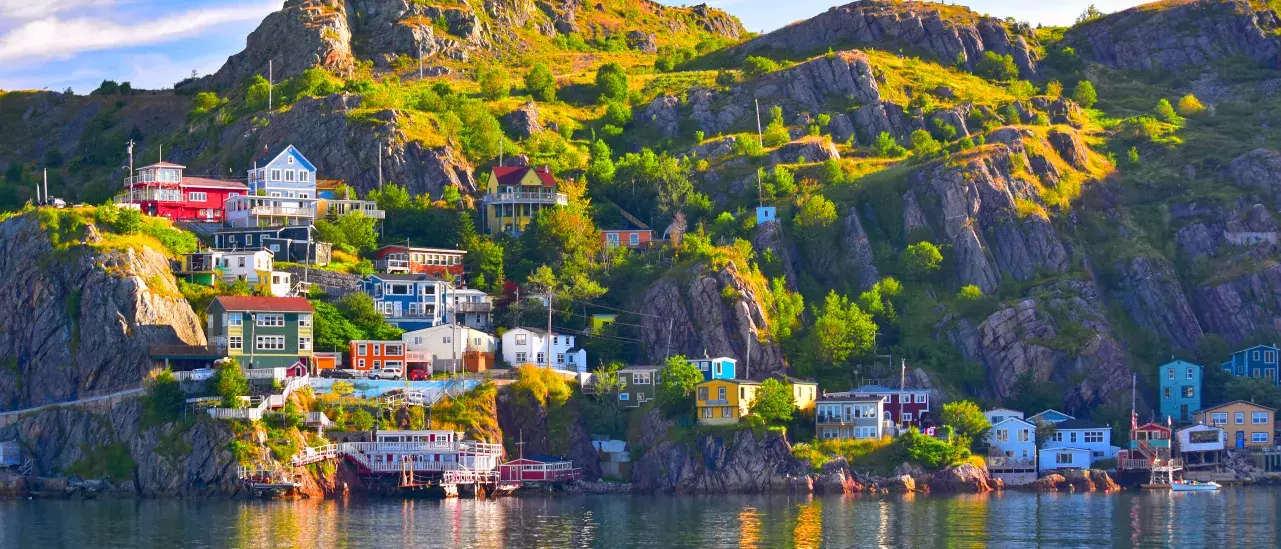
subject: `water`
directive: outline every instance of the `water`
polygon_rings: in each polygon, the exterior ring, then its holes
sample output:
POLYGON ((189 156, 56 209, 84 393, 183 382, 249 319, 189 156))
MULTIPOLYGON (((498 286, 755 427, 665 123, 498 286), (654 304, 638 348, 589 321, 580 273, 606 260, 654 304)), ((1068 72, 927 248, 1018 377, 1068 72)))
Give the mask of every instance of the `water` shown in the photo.
POLYGON ((1228 488, 1219 493, 1028 494, 1015 492, 976 496, 728 496, 682 497, 621 495, 505 498, 497 501, 376 499, 337 501, 95 501, 17 500, 0 501, 0 547, 47 548, 252 548, 533 547, 1037 547, 1277 547, 1281 490, 1262 488, 1228 488))

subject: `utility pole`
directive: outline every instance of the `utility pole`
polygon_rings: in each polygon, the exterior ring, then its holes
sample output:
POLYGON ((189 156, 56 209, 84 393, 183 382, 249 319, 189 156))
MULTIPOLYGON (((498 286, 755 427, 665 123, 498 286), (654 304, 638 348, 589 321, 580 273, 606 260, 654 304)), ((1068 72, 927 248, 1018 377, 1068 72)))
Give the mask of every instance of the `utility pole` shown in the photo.
POLYGON ((382 191, 383 189, 382 161, 382 143, 380 142, 378 146, 377 171, 378 169, 378 180, 379 190, 382 191))
MULTIPOLYGON (((133 154, 135 142, 131 139, 127 144, 127 149, 129 160, 129 171, 125 180, 128 181, 134 176, 134 161, 133 154)), ((128 185, 126 190, 128 198, 128 202, 132 207, 133 203, 132 185, 128 185)))
MULTIPOLYGON (((272 60, 269 60, 268 91, 268 111, 272 110, 272 85, 273 87, 272 80, 273 79, 272 72, 273 74, 272 65, 272 60)), ((759 118, 759 112, 758 114, 758 120, 759 118)), ((759 127, 759 120, 758 125, 759 127)))
POLYGON ((755 99, 755 109, 756 119, 758 127, 758 139, 763 149, 763 134, 760 115, 759 112, 759 99, 755 99))
POLYGON ((422 47, 420 43, 418 49, 419 78, 421 81, 424 77, 423 72, 423 64, 422 47))
POLYGON ((552 351, 552 309, 554 302, 554 292, 552 288, 548 286, 547 291, 548 327, 547 326, 546 342, 547 352, 545 356, 547 367, 551 369, 552 351))
POLYGON ((46 203, 52 203, 49 196, 47 174, 47 168, 43 168, 43 172, 44 198, 46 203))
POLYGON ((500 167, 504 166, 503 158, 504 154, 504 150, 505 136, 500 136, 500 160, 499 165, 500 167))
POLYGON ((746 351, 745 372, 744 379, 750 379, 751 342, 753 335, 753 331, 750 325, 747 327, 746 346, 746 351))
POLYGON ((669 328, 667 332, 667 338, 665 355, 665 359, 669 359, 671 355, 670 356, 671 339, 672 333, 674 329, 674 321, 671 319, 669 319, 669 328))

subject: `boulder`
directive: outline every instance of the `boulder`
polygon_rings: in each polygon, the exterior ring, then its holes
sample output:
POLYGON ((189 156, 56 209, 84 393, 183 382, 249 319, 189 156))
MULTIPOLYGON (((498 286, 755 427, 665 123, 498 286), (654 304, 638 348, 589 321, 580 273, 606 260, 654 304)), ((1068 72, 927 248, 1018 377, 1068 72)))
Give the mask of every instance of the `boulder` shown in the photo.
POLYGON ((850 470, 848 463, 844 458, 836 458, 824 464, 821 468, 819 473, 813 475, 813 488, 815 493, 836 494, 861 492, 865 489, 854 477, 850 470))
POLYGON ((544 127, 541 121, 537 104, 532 100, 525 103, 508 114, 506 118, 507 123, 515 135, 522 139, 526 139, 535 134, 543 131, 544 127))
POLYGON ((969 464, 950 466, 927 476, 925 482, 931 493, 980 493, 994 490, 993 483, 985 467, 980 467, 969 464))
POLYGON ((635 30, 627 32, 625 39, 629 48, 645 53, 654 54, 658 49, 655 35, 653 33, 635 30))
POLYGON ((1047 140, 1063 160, 1073 167, 1079 169, 1085 169, 1087 165, 1087 149, 1080 137, 1074 132, 1065 131, 1058 129, 1052 129, 1048 132, 1047 140))
POLYGON ((832 141, 822 137, 806 137, 783 145, 771 153, 769 161, 773 164, 789 164, 801 162, 820 163, 832 159, 840 159, 840 153, 832 141))
POLYGON ((876 266, 870 240, 864 230, 855 207, 851 207, 841 222, 841 244, 843 253, 837 254, 842 265, 843 271, 851 275, 860 289, 865 291, 869 289, 880 280, 880 274, 876 266))
POLYGON ((1233 159, 1229 166, 1229 173, 1239 186, 1257 189, 1272 197, 1276 204, 1281 208, 1281 152, 1271 149, 1258 148, 1233 159))
POLYGON ((680 120, 679 113, 680 99, 671 95, 659 95, 647 106, 639 122, 655 127, 662 136, 671 138, 679 135, 680 120))

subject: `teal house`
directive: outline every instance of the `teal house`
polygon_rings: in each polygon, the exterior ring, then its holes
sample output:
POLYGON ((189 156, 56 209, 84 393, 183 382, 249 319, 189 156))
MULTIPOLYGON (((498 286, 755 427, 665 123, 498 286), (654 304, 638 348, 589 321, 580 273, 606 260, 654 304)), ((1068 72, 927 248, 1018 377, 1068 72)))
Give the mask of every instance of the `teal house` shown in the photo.
POLYGON ((736 359, 725 357, 718 357, 716 358, 690 359, 688 362, 699 368, 705 381, 717 379, 722 380, 733 380, 736 376, 736 359))
POLYGON ((1182 360, 1176 360, 1159 367, 1158 373, 1160 393, 1159 408, 1162 419, 1168 417, 1179 422, 1192 422, 1192 413, 1201 409, 1202 367, 1182 360))

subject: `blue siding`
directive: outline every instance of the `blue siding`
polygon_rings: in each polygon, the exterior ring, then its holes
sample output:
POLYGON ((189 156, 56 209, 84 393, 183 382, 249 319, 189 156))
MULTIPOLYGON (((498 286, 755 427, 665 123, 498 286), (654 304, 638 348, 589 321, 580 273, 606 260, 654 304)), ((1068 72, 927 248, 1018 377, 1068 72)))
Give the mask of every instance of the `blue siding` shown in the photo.
POLYGON ((1192 413, 1201 409, 1201 395, 1203 370, 1201 366, 1181 360, 1177 360, 1158 367, 1159 383, 1159 398, 1161 419, 1168 417, 1180 422, 1192 422, 1192 413))
POLYGON ((726 357, 718 357, 716 358, 690 359, 688 362, 699 368, 705 381, 709 381, 713 379, 731 380, 736 378, 736 360, 726 357))
POLYGON ((1260 345, 1238 351, 1232 355, 1232 359, 1222 364, 1221 368, 1233 376, 1261 378, 1266 379, 1274 384, 1278 384, 1278 362, 1281 358, 1277 347, 1269 345, 1260 345))
POLYGON ((309 198, 316 198, 315 186, 316 182, 316 167, 294 147, 289 145, 266 164, 256 167, 264 175, 265 181, 256 181, 252 169, 249 180, 251 193, 256 194, 260 188, 268 192, 288 191, 306 193, 309 198), (304 181, 300 173, 306 173, 304 181), (278 169, 278 174, 273 172, 278 169), (272 176, 278 175, 278 179, 272 176))

